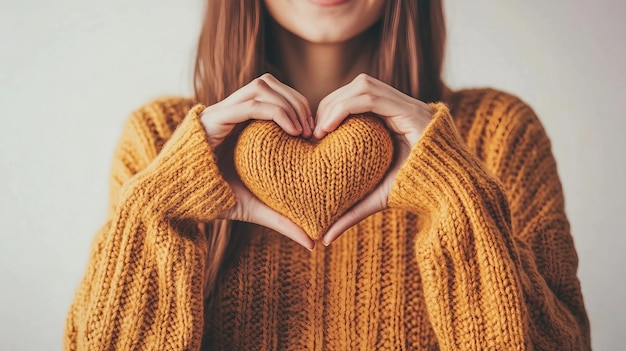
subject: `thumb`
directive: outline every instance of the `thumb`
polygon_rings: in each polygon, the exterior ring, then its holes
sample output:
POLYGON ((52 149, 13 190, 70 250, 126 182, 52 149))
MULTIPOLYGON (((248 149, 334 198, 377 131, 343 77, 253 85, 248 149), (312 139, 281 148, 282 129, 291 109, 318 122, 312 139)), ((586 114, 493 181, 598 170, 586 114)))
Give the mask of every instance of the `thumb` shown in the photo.
POLYGON ((315 246, 314 241, 308 236, 304 230, 288 218, 282 215, 262 203, 255 209, 253 217, 250 221, 269 228, 291 239, 309 250, 313 250, 315 246))
POLYGON ((347 230, 369 216, 384 209, 386 207, 378 200, 379 196, 376 192, 370 194, 365 198, 351 208, 334 223, 323 237, 322 241, 326 247, 347 230))

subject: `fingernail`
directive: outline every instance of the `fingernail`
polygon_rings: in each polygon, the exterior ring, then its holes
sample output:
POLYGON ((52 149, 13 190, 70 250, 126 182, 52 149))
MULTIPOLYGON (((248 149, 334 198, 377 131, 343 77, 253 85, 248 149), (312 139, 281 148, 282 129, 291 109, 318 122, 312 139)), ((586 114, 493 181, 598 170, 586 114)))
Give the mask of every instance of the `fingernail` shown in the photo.
POLYGON ((315 127, 314 125, 314 121, 312 115, 309 115, 308 122, 311 129, 313 131, 315 127))

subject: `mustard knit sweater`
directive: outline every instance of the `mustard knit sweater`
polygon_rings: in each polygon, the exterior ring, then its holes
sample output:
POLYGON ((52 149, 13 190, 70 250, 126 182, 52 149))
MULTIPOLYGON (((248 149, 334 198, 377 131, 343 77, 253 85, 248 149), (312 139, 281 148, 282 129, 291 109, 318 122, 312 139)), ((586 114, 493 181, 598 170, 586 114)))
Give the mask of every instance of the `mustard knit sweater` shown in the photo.
POLYGON ((328 247, 319 244, 312 253, 267 228, 247 223, 236 227, 245 240, 225 263, 213 304, 205 308, 203 297, 204 266, 208 253, 206 237, 198 223, 209 223, 237 201, 219 171, 198 116, 204 107, 184 98, 159 99, 134 112, 127 121, 113 161, 108 218, 93 240, 89 262, 68 314, 64 339, 65 350, 531 350, 590 350, 590 331, 577 274, 577 257, 565 212, 563 195, 548 137, 533 111, 516 97, 490 89, 456 91, 443 103, 435 104, 434 118, 400 170, 388 200, 389 209, 365 219, 328 247))

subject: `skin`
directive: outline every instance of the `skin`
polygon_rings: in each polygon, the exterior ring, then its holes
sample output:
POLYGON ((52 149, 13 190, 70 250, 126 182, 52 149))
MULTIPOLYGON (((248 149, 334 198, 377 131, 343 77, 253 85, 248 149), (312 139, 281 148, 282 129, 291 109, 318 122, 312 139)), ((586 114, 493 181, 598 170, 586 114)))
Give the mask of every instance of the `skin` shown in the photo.
MULTIPOLYGON (((387 208, 388 195, 399 169, 408 156, 411 149, 419 140, 434 113, 428 105, 401 92, 367 74, 368 60, 372 55, 366 31, 381 18, 385 0, 351 0, 332 5, 317 3, 313 0, 264 0, 273 21, 272 26, 280 59, 277 65, 287 78, 288 85, 267 74, 261 76, 220 102, 206 108, 201 117, 212 148, 218 148, 239 123, 252 119, 273 120, 289 135, 320 139, 336 129, 348 115, 372 111, 379 115, 394 134, 397 147, 395 159, 389 171, 379 186, 337 220, 323 237, 322 242, 327 246, 349 228, 370 215, 387 208)), ((238 200, 235 207, 222 216, 227 219, 256 223, 273 229, 312 250, 316 244, 295 223, 261 203, 240 181, 232 164, 232 157, 226 157, 220 168, 238 200)))

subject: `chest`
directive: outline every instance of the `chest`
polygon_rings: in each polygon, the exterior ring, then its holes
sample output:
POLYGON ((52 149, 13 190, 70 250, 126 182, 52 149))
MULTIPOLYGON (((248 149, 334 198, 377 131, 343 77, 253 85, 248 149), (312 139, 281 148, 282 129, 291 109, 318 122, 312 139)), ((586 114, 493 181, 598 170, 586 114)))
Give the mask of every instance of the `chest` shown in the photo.
POLYGON ((246 236, 245 243, 239 247, 226 265, 223 276, 217 290, 215 302, 206 310, 205 343, 217 349, 250 349, 406 349, 420 349, 435 342, 428 321, 423 300, 420 275, 413 248, 414 239, 419 227, 418 218, 414 215, 398 210, 388 210, 369 217, 345 233, 328 248, 319 243, 314 251, 310 252, 284 237, 263 227, 246 226, 242 233, 234 234, 246 236))

